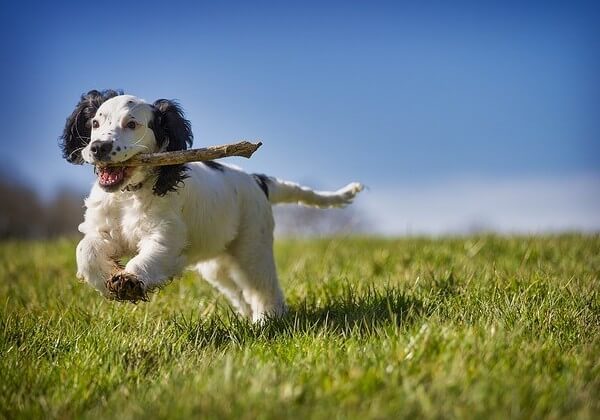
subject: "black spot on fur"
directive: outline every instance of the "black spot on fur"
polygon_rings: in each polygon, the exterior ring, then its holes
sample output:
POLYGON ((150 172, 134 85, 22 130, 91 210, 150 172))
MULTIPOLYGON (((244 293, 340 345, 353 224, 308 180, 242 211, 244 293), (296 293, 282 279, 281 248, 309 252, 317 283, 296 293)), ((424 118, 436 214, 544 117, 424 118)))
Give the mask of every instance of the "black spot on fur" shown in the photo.
POLYGON ((263 174, 252 174, 253 177, 259 186, 265 194, 268 199, 269 196, 269 191, 268 187, 269 177, 263 174))
POLYGON ((223 165, 217 162, 213 161, 204 161, 203 163, 210 168, 218 171, 223 172, 225 168, 223 165))
MULTIPOLYGON (((178 103, 172 100, 160 99, 153 103, 155 110, 152 125, 158 148, 163 148, 167 151, 185 150, 193 144, 193 136, 191 128, 191 123, 185 118, 182 110, 178 103)), ((188 168, 183 164, 158 167, 157 171, 158 176, 153 189, 154 195, 163 196, 169 192, 175 191, 181 182, 187 178, 186 172, 188 168)))
POLYGON ((91 134, 91 121, 101 104, 109 99, 119 95, 123 95, 123 91, 119 90, 106 90, 100 91, 96 90, 92 90, 81 96, 80 100, 71 115, 67 118, 63 133, 60 138, 60 145, 63 156, 68 162, 75 164, 83 164, 84 162, 80 151, 89 143, 91 134))

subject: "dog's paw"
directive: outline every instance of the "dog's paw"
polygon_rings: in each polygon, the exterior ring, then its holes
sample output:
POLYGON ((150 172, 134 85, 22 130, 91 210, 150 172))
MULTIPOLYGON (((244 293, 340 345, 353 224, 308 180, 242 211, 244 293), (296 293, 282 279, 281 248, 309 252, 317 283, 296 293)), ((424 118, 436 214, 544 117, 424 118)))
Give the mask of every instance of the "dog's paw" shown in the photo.
POLYGON ((148 297, 144 283, 138 279, 138 277, 133 274, 122 271, 111 276, 106 282, 106 287, 110 298, 115 300, 124 301, 129 301, 135 303, 139 301, 147 301, 148 297))

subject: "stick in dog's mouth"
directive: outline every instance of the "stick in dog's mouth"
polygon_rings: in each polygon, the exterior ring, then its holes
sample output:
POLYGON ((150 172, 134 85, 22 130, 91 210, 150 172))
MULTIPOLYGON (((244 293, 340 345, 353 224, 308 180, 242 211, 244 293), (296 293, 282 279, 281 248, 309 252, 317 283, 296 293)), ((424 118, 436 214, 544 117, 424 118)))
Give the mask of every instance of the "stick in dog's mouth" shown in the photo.
POLYGON ((158 166, 173 165, 199 161, 207 161, 234 156, 250 158, 253 154, 262 144, 262 142, 253 143, 248 141, 242 141, 237 143, 195 149, 147 154, 138 154, 125 161, 116 163, 108 163, 100 167, 96 167, 100 175, 105 177, 107 182, 111 182, 126 174, 127 168, 135 166, 158 166), (123 168, 123 173, 119 172, 116 168, 123 168))

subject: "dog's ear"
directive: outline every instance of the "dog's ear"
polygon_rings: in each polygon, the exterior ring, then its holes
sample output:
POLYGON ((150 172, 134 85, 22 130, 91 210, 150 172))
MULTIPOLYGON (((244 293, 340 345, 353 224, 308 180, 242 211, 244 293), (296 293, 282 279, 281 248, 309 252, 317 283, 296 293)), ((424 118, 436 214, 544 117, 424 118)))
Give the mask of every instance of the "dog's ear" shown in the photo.
POLYGON ((173 100, 159 99, 153 105, 155 112, 153 124, 153 128, 158 147, 162 150, 171 151, 184 150, 191 146, 193 141, 193 136, 191 128, 191 123, 185 118, 182 110, 179 104, 173 100))
MULTIPOLYGON (((155 112, 154 118, 152 122, 152 127, 159 150, 166 151, 171 151, 184 150, 191 146, 193 142, 193 136, 191 128, 191 123, 186 119, 180 106, 177 102, 171 100, 159 99, 153 105, 155 112)), ((185 165, 170 165, 158 167, 158 176, 153 189, 154 194, 162 196, 171 191, 175 191, 179 183, 183 181, 188 176, 184 173, 188 170, 185 165)))
POLYGON ((67 119, 63 132, 60 138, 60 145, 64 158, 69 162, 75 164, 80 164, 84 163, 81 153, 81 150, 90 142, 91 128, 91 120, 102 103, 111 98, 123 94, 123 91, 109 90, 100 91, 92 90, 87 93, 82 95, 79 102, 72 113, 67 119))

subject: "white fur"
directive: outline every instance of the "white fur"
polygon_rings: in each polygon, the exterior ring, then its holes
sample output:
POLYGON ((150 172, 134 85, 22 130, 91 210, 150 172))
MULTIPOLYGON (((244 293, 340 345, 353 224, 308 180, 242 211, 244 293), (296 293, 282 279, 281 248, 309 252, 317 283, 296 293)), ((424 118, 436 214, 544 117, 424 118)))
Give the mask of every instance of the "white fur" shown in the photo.
MULTIPOLYGON (((269 178, 269 199, 252 176, 236 168, 224 165, 223 170, 214 169, 202 163, 191 163, 185 180, 176 191, 162 196, 154 195, 152 189, 153 173, 144 169, 135 170, 128 181, 128 185, 141 184, 140 188, 130 191, 125 188, 115 192, 106 192, 96 182, 85 202, 86 209, 85 218, 79 229, 85 236, 77 247, 78 277, 83 278, 103 294, 110 297, 105 282, 118 272, 130 273, 137 277, 147 292, 167 283, 170 279, 179 275, 186 267, 196 269, 207 281, 224 294, 241 314, 257 322, 267 315, 280 316, 286 311, 285 300, 278 281, 273 254, 273 233, 274 225, 271 204, 282 202, 293 202, 320 207, 344 206, 349 203, 362 188, 361 184, 353 183, 335 192, 319 192, 291 183, 269 178), (123 268, 116 261, 127 255, 134 255, 123 268)), ((126 151, 141 152, 156 149, 152 130, 144 129, 151 117, 151 108, 137 98, 123 95, 107 101, 101 106, 96 115, 103 113, 101 128, 92 131, 92 138, 111 139, 121 146, 122 152, 117 159, 127 160, 126 151), (136 136, 119 126, 133 110, 141 125, 136 136)), ((86 150, 83 154, 86 161, 94 163, 91 154, 86 150)))

